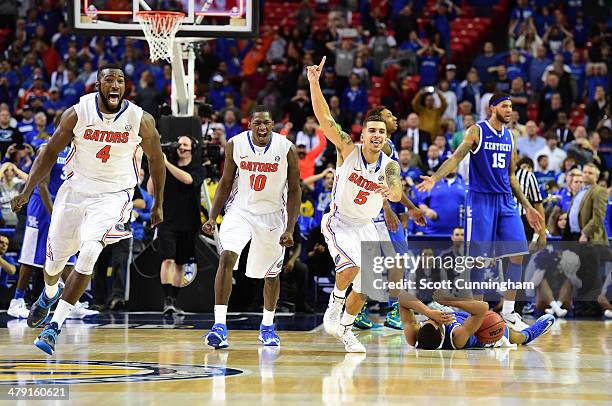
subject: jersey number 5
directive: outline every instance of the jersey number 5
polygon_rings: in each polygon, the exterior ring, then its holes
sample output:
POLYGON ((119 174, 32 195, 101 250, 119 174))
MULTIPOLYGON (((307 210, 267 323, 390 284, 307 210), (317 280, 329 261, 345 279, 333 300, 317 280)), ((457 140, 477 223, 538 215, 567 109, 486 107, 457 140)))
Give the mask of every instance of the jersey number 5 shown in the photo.
POLYGON ((359 205, 362 205, 366 203, 367 199, 367 196, 371 193, 363 191, 359 191, 358 194, 354 200, 355 203, 359 205))
POLYGON ((493 160, 492 167, 495 168, 505 168, 506 164, 505 155, 501 153, 493 153, 493 160))
POLYGON ((96 158, 101 159, 102 163, 106 163, 110 157, 110 151, 111 145, 107 145, 100 149, 96 155, 96 158))
POLYGON ((268 178, 264 175, 258 175, 252 174, 250 177, 250 186, 252 190, 256 191, 260 191, 264 189, 267 179, 268 178))

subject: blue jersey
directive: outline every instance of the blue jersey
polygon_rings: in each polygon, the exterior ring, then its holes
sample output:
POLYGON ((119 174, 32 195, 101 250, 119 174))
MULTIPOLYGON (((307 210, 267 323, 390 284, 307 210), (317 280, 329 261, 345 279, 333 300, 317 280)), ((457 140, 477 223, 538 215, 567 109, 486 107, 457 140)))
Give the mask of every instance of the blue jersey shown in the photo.
POLYGON ((480 131, 480 140, 476 151, 473 151, 470 158, 469 179, 469 191, 473 192, 494 194, 511 193, 509 177, 509 168, 514 142, 511 132, 505 127, 500 131, 495 130, 486 119, 476 123, 480 131))
MULTIPOLYGON (((455 347, 453 340, 453 331, 456 327, 461 326, 470 315, 469 313, 465 312, 454 312, 455 320, 449 325, 444 325, 443 328, 445 329, 444 334, 444 338, 441 349, 453 350, 458 348, 455 347)), ((477 336, 471 335, 465 345, 458 349, 479 348, 484 348, 493 347, 495 344, 486 344, 479 341, 476 337, 477 336)), ((506 327, 505 335, 508 336, 509 333, 506 327)))
MULTIPOLYGON (((51 170, 49 177, 48 189, 51 196, 53 200, 54 200, 60 187, 66 179, 64 171, 64 167, 66 162, 69 158, 68 158, 72 150, 68 145, 58 156, 56 161, 51 170)), ((39 195, 38 185, 33 193, 39 195)))
MULTIPOLYGON (((401 214, 405 212, 405 207, 399 202, 394 202, 388 201, 389 205, 396 214, 401 214)), ((390 158, 397 162, 399 161, 398 153, 396 148, 393 142, 389 138, 387 141, 391 149, 390 158)), ((381 208, 379 215, 374 219, 374 222, 380 222, 384 221, 384 209, 381 208)))

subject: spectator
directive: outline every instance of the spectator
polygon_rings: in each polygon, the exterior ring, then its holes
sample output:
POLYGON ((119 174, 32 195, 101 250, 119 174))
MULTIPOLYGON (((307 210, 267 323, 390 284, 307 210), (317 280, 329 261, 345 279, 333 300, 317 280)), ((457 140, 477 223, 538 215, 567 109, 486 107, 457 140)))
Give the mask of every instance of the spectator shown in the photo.
POLYGON ((134 100, 137 105, 157 119, 160 117, 160 113, 159 106, 163 103, 165 98, 155 85, 155 78, 150 71, 147 70, 142 72, 138 83, 137 90, 134 100))
POLYGON ((27 179, 28 175, 21 170, 11 162, 5 162, 0 168, 0 208, 2 216, 2 221, 4 226, 15 227, 18 221, 17 214, 12 211, 11 206, 11 200, 20 193, 27 179))
POLYGON ((438 170, 442 163, 441 152, 438 146, 433 144, 428 147, 427 155, 427 159, 425 161, 426 173, 430 176, 438 170))
POLYGON ((571 62, 569 66, 572 75, 575 81, 576 85, 576 100, 581 102, 584 98, 585 94, 586 66, 582 60, 582 53, 579 51, 573 51, 571 58, 571 62))
POLYGON ((334 119, 337 124, 341 125, 342 128, 350 128, 351 124, 352 124, 350 115, 345 110, 341 109, 340 98, 337 96, 332 96, 329 101, 330 111, 334 119))
POLYGON ((511 84, 511 88, 509 92, 511 98, 513 110, 517 112, 519 117, 519 122, 524 124, 527 120, 527 113, 529 101, 528 94, 525 92, 523 79, 521 77, 517 77, 512 80, 511 84))
MULTIPOLYGON (((272 118, 276 121, 280 121, 282 113, 282 95, 278 88, 276 80, 268 80, 263 88, 257 94, 255 103, 263 105, 270 106, 272 118)), ((234 95, 226 94, 225 99, 226 103, 226 107, 219 112, 222 118, 227 107, 228 109, 228 100, 232 99, 234 95)), ((241 117, 240 111, 236 117, 241 117)), ((233 99, 231 103, 233 104, 233 99)))
POLYGON ((588 118, 587 125, 587 130, 592 131, 596 129, 600 124, 600 123, 605 116, 609 108, 609 104, 604 87, 600 85, 595 87, 595 94, 593 100, 589 102, 585 110, 586 116, 588 118))
POLYGON ((305 179, 314 175, 315 163, 317 159, 325 149, 327 144, 327 140, 321 130, 317 128, 316 133, 318 141, 312 149, 308 150, 306 145, 302 144, 297 144, 298 162, 298 166, 300 170, 300 179, 305 179))
POLYGON ((597 87, 602 86, 606 94, 609 90, 609 79, 607 67, 605 63, 595 63, 593 64, 587 64, 586 69, 587 91, 587 95, 589 103, 595 99, 596 91, 597 87))
POLYGON ((293 124, 294 128, 301 128, 305 125, 306 117, 314 115, 310 99, 306 90, 300 87, 296 92, 295 96, 291 98, 290 102, 285 107, 285 111, 289 116, 289 121, 293 124))
POLYGON ((449 89, 455 93, 457 101, 461 100, 461 86, 460 82, 456 78, 456 69, 457 71, 456 65, 452 64, 447 64, 445 70, 445 78, 449 85, 449 89))
MULTIPOLYGON (((422 129, 422 127, 420 124, 420 116, 416 113, 411 113, 407 119, 407 128, 406 135, 411 139, 412 143, 412 150, 416 155, 420 155, 424 159, 427 154, 428 148, 432 142, 431 134, 427 131, 422 129)), ((404 149, 402 146, 400 149, 404 149)))
POLYGON ((352 73, 349 80, 349 86, 344 91, 341 102, 342 109, 350 113, 353 118, 352 121, 361 122, 363 115, 367 112, 368 106, 368 95, 366 89, 361 83, 360 77, 356 74, 352 73))
POLYGON ((42 144, 47 142, 53 133, 54 127, 53 125, 47 125, 47 115, 43 112, 39 112, 35 114, 34 119, 35 125, 33 130, 26 134, 25 133, 24 141, 29 144, 36 149, 42 144))
POLYGON ((295 145, 304 145, 306 149, 306 152, 310 152, 313 149, 318 146, 320 140, 317 133, 318 124, 314 116, 307 117, 303 128, 297 134, 295 140, 295 145))
POLYGON ((43 106, 48 116, 53 118, 52 121, 57 117, 61 117, 61 114, 65 111, 66 107, 62 100, 60 99, 60 95, 58 87, 51 87, 49 93, 49 99, 44 102, 43 106))
MULTIPOLYGON (((410 34, 418 29, 417 20, 413 11, 413 5, 408 2, 407 4, 402 2, 394 2, 394 9, 392 14, 393 18, 393 26, 395 33, 395 38, 397 43, 402 44, 406 41, 409 41, 410 34), (402 4, 404 5, 399 11, 397 5, 402 4)), ((416 52, 418 48, 412 51, 416 52)))
POLYGON ((489 73, 496 73, 496 77, 494 78, 495 86, 495 91, 500 92, 509 93, 511 85, 510 78, 508 77, 506 65, 500 65, 498 66, 493 66, 489 68, 489 73))
MULTIPOLYGON (((438 148, 440 152, 440 158, 441 162, 444 162, 447 158, 451 156, 452 154, 450 150, 447 145, 447 140, 446 136, 442 134, 438 134, 434 139, 434 143, 438 148)), ((446 123, 443 123, 442 127, 444 128, 446 123)), ((453 123, 455 122, 451 121, 449 122, 453 123)))
POLYGON ((552 128, 555 123, 558 122, 558 118, 560 113, 564 113, 565 111, 562 104, 562 98, 560 93, 556 92, 551 94, 549 101, 543 103, 543 109, 539 113, 539 118, 541 127, 546 131, 552 128))
POLYGON ((371 85, 370 76, 368 68, 365 65, 365 58, 360 51, 355 60, 355 64, 352 70, 352 74, 357 74, 360 79, 362 84, 368 89, 371 85))
POLYGON ((474 122, 477 121, 478 116, 477 112, 474 112, 472 104, 467 100, 463 100, 459 105, 459 111, 458 109, 459 114, 457 116, 455 120, 456 128, 458 130, 464 130, 465 128, 463 122, 466 115, 471 115, 474 122))
POLYGON ((421 158, 416 155, 409 149, 403 149, 399 151, 398 158, 400 166, 400 176, 405 179, 408 184, 411 185, 420 182, 420 177, 423 173, 418 164, 421 158), (410 180, 406 179, 410 177, 410 180))
MULTIPOLYGON (((556 194, 556 205, 564 212, 568 212, 572 199, 582 186, 582 171, 579 169, 574 167, 574 168, 567 171, 565 177, 564 181, 566 186, 562 187, 556 194)), ((570 159, 566 159, 566 163, 567 161, 570 159)))
POLYGON ((10 241, 8 237, 4 235, 0 235, 0 289, 7 289, 8 287, 7 280, 9 275, 14 275, 17 271, 16 262, 13 256, 7 256, 6 254, 8 250, 10 241))
POLYGON ((475 124, 474 115, 472 114, 464 114, 463 117, 462 130, 456 131, 450 143, 451 150, 455 150, 462 142, 466 132, 468 128, 475 124))
POLYGON ((299 228, 295 227, 293 237, 294 245, 285 251, 282 279, 282 287, 285 292, 287 302, 292 303, 295 307, 295 312, 300 313, 314 313, 314 309, 309 304, 307 299, 309 290, 310 280, 308 267, 300 260, 302 249, 302 241, 299 228))
POLYGON ((344 89, 340 89, 340 84, 332 67, 327 66, 325 69, 323 80, 321 82, 321 87, 323 94, 328 101, 334 96, 341 97, 344 89))
POLYGON ((562 149, 558 147, 558 135, 551 131, 550 131, 545 134, 546 146, 537 152, 536 153, 536 157, 544 156, 548 156, 548 168, 554 172, 558 174, 562 170, 561 166, 563 162, 567 156, 567 153, 562 149))
POLYGON ((233 110, 226 110, 222 120, 224 120, 223 124, 225 132, 226 141, 229 141, 233 137, 243 132, 243 128, 240 125, 236 120, 236 116, 233 110))
POLYGON ((520 155, 525 156, 533 160, 538 157, 535 155, 547 144, 543 137, 541 137, 537 134, 538 130, 536 123, 530 120, 526 124, 526 130, 527 136, 516 140, 516 147, 520 155))
POLYGON ((440 63, 440 58, 445 55, 445 51, 436 46, 436 45, 433 43, 426 45, 417 52, 417 56, 419 57, 419 63, 420 85, 423 86, 432 86, 436 84, 437 78, 437 69, 440 63))
POLYGON ((467 79, 461 83, 461 88, 462 102, 467 101, 471 103, 472 107, 476 106, 480 106, 480 99, 483 92, 483 86, 480 81, 478 72, 475 68, 471 68, 467 74, 467 79))
MULTIPOLYGON (((455 92, 450 88, 450 84, 448 80, 443 79, 438 83, 438 88, 440 92, 444 97, 447 103, 447 107, 443 114, 443 118, 447 118, 454 119, 457 115, 457 108, 458 110, 457 102, 457 98, 455 92)), ((440 100, 436 99, 436 104, 438 104, 440 100)))
POLYGON ((567 213, 560 210, 556 210, 555 212, 550 215, 547 224, 547 229, 550 235, 556 237, 561 237, 567 225, 567 213))
POLYGON ((77 80, 76 70, 68 70, 67 78, 68 82, 62 87, 61 92, 61 99, 65 106, 72 106, 78 103, 80 97, 85 94, 85 87, 83 83, 77 80))
POLYGON ((519 121, 519 113, 515 110, 514 109, 511 113, 511 120, 507 127, 512 133, 516 139, 526 136, 526 129, 525 125, 520 124, 519 121))
POLYGON ((518 37, 514 45, 515 48, 522 51, 527 53, 534 57, 534 58, 538 56, 538 48, 543 47, 543 42, 541 38, 538 34, 532 19, 529 19, 526 24, 522 25, 521 26, 518 37))
POLYGON ((497 65, 497 59, 494 53, 494 45, 490 42, 485 42, 483 49, 483 53, 478 56, 474 61, 474 67, 477 69, 478 75, 485 83, 491 81, 495 79, 490 70, 489 72, 489 68, 497 65))
POLYGON ((574 137, 573 133, 569 127, 569 124, 566 113, 561 111, 557 113, 557 120, 556 124, 553 129, 561 146, 565 146, 569 142, 573 141, 574 137))
POLYGON ((534 173, 541 190, 544 190, 547 183, 555 180, 556 176, 555 171, 549 168, 549 159, 548 155, 537 155, 537 161, 538 169, 534 173))
POLYGON ((572 38, 573 34, 560 24, 549 26, 542 38, 544 45, 548 47, 553 55, 557 53, 557 52, 561 51, 564 39, 567 38, 572 38))
POLYGON ((0 154, 4 155, 10 145, 14 144, 21 145, 23 142, 23 137, 21 133, 14 127, 10 125, 12 116, 8 110, 0 110, 0 154))
POLYGON ((303 179, 303 184, 310 189, 314 204, 313 227, 320 227, 323 214, 328 211, 331 202, 333 185, 335 177, 335 172, 333 168, 328 168, 320 173, 303 179))
POLYGON ((335 56, 335 71, 341 82, 347 83, 353 67, 356 56, 358 46, 354 43, 353 38, 347 37, 341 39, 340 43, 336 42, 329 42, 326 44, 327 48, 333 52, 335 56))
POLYGON ((387 29, 386 24, 379 22, 376 27, 376 34, 369 40, 368 46, 373 52, 372 56, 374 60, 376 72, 382 72, 382 61, 389 56, 391 47, 396 47, 397 45, 396 39, 392 36, 387 34, 387 29))
POLYGON ((435 94, 439 97, 441 103, 439 107, 435 107, 434 102, 434 93, 430 93, 428 88, 420 90, 414 97, 412 101, 412 109, 418 114, 420 123, 419 128, 428 132, 429 134, 436 135, 440 133, 440 126, 442 115, 448 106, 445 97, 437 90, 435 90, 435 94))
POLYGON ((457 176, 456 172, 450 172, 443 181, 437 183, 431 191, 420 194, 418 199, 419 207, 429 219, 425 228, 425 234, 452 234, 454 228, 458 227, 461 223, 460 213, 465 204, 465 199, 467 190, 461 178, 457 176))
POLYGON ((575 140, 565 145, 565 149, 568 155, 568 157, 572 157, 576 159, 578 165, 582 166, 588 163, 592 163, 594 154, 593 149, 587 138, 587 134, 584 127, 578 126, 574 134, 575 140))

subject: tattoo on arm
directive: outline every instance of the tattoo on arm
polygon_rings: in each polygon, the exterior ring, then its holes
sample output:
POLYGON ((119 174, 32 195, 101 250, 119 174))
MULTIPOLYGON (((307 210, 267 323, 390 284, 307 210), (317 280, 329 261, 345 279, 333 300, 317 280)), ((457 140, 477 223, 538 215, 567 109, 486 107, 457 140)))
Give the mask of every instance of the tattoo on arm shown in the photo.
POLYGON ((353 143, 351 137, 345 132, 341 129, 340 125, 336 123, 333 119, 329 119, 328 122, 329 127, 335 129, 340 139, 344 144, 348 145, 352 145, 353 143))
POLYGON ((396 161, 392 161, 386 166, 385 171, 386 181, 387 185, 391 191, 395 194, 395 198, 391 199, 393 201, 400 201, 403 194, 403 190, 401 182, 400 171, 399 165, 396 161))

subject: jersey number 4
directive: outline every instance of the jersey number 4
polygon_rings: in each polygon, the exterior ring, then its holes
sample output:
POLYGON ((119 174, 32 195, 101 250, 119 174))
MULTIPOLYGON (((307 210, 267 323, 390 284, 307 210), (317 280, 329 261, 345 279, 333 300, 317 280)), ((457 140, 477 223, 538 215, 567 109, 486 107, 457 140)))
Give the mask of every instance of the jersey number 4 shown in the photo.
POLYGON ((506 164, 505 155, 501 153, 493 153, 493 160, 492 167, 495 168, 505 168, 506 164))
POLYGON ((355 203, 359 205, 362 205, 366 203, 367 201, 367 196, 371 193, 363 191, 359 191, 358 194, 354 200, 355 203))
POLYGON ((260 191, 264 189, 267 179, 268 178, 264 175, 258 175, 252 174, 250 177, 250 188, 255 191, 260 191))
POLYGON ((96 158, 101 159, 102 163, 106 163, 110 157, 110 151, 111 145, 107 145, 100 149, 96 155, 96 158))

